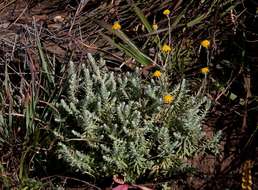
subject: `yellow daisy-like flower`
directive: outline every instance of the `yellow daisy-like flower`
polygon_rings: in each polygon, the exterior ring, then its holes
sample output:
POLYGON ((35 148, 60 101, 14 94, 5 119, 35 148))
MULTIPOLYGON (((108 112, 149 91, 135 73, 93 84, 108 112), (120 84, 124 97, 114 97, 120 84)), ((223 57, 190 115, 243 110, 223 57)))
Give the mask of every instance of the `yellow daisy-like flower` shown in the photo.
POLYGON ((158 25, 157 24, 153 24, 152 27, 155 31, 158 30, 158 25))
POLYGON ((120 30, 121 29, 121 25, 120 25, 119 21, 115 21, 113 25, 112 24, 112 29, 115 30, 120 30))
POLYGON ((206 39, 206 40, 201 41, 201 46, 202 46, 207 49, 210 47, 210 41, 206 39))
POLYGON ((168 53, 172 51, 172 49, 169 45, 165 44, 163 45, 161 50, 165 53, 168 53))
POLYGON ((168 9, 167 9, 163 11, 163 14, 167 16, 170 14, 170 10, 168 9))
POLYGON ((174 98, 172 95, 168 94, 163 96, 163 101, 165 104, 169 104, 173 102, 174 98))
POLYGON ((201 68, 201 73, 204 74, 208 74, 209 72, 209 68, 208 67, 205 67, 201 68))
POLYGON ((161 76, 161 72, 158 70, 156 70, 152 75, 153 77, 160 78, 161 76))

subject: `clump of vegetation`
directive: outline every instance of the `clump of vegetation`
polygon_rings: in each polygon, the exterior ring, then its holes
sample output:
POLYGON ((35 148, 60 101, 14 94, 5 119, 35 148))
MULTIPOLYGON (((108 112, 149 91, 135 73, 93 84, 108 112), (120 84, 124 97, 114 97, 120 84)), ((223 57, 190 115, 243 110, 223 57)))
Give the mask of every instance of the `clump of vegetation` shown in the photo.
POLYGON ((127 73, 118 73, 108 72, 105 67, 103 59, 97 62, 90 54, 88 55, 90 64, 84 64, 82 72, 77 72, 72 61, 69 65, 69 86, 67 99, 61 101, 58 107, 63 110, 60 118, 56 118, 61 122, 61 127, 54 132, 60 139, 58 152, 60 157, 69 163, 72 167, 97 179, 106 176, 118 174, 123 176, 127 182, 134 182, 144 176, 148 176, 148 179, 167 177, 184 170, 188 167, 187 163, 187 159, 191 158, 198 153, 203 153, 208 149, 214 153, 218 153, 217 144, 219 136, 215 136, 213 140, 207 140, 201 126, 203 120, 210 106, 210 101, 205 97, 197 95, 190 95, 188 91, 187 83, 184 79, 179 85, 169 85, 167 76, 159 71, 153 73, 153 78, 147 80, 142 78, 139 72, 127 73))

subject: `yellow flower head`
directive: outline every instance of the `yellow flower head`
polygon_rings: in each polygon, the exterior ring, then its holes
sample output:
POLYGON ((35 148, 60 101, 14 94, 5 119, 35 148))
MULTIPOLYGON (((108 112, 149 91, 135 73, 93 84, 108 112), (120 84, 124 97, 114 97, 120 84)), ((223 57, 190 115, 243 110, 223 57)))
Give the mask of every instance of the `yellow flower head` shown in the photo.
POLYGON ((155 31, 158 30, 158 25, 157 24, 153 24, 152 27, 155 31))
POLYGON ((158 70, 156 70, 152 75, 153 77, 160 78, 161 76, 161 72, 158 70))
POLYGON ((165 104, 169 104, 173 102, 174 98, 172 95, 168 94, 163 96, 163 101, 165 104))
POLYGON ((208 67, 205 67, 201 68, 201 73, 204 74, 208 74, 209 72, 209 68, 208 67))
POLYGON ((119 21, 115 21, 113 25, 112 24, 112 29, 115 30, 120 30, 121 29, 121 25, 120 25, 119 21))
POLYGON ((172 51, 172 49, 169 45, 165 44, 163 45, 161 50, 165 53, 168 53, 172 51))
POLYGON ((202 46, 207 49, 210 47, 210 41, 206 39, 206 40, 201 41, 201 46, 202 46))
POLYGON ((169 9, 165 9, 163 12, 164 15, 168 16, 170 14, 170 10, 169 9))

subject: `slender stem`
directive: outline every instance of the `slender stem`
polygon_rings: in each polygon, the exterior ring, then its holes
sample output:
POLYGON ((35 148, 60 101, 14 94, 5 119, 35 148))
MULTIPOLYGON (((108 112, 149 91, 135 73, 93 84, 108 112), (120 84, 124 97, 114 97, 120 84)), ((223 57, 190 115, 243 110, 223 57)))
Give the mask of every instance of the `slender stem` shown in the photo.
POLYGON ((167 18, 168 16, 168 24, 169 32, 168 30, 169 34, 169 46, 171 46, 171 29, 170 18, 168 14, 167 18))

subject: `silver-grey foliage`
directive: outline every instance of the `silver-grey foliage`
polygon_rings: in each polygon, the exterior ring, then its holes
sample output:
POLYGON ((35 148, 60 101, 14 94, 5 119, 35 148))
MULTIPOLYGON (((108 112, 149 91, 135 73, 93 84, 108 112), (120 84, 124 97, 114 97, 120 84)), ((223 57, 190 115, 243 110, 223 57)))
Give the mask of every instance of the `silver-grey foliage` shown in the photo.
POLYGON ((133 181, 144 175, 151 178, 157 176, 167 176, 186 167, 187 159, 191 158, 198 153, 203 153, 207 150, 217 152, 218 136, 208 141, 202 129, 201 124, 210 106, 210 101, 205 97, 193 96, 188 93, 185 79, 184 81, 170 89, 170 85, 165 83, 164 75, 159 79, 143 80, 139 72, 129 73, 114 73, 107 70, 104 66, 104 60, 98 62, 89 54, 89 63, 83 65, 82 73, 77 72, 73 63, 70 61, 68 98, 60 102, 59 107, 62 118, 56 118, 61 122, 61 126, 55 133, 60 139, 58 153, 60 157, 68 162, 73 168, 97 178, 110 175, 118 174, 122 174, 127 181, 133 181), (170 93, 174 97, 174 101, 170 104, 165 104, 162 100, 163 95, 170 93))

